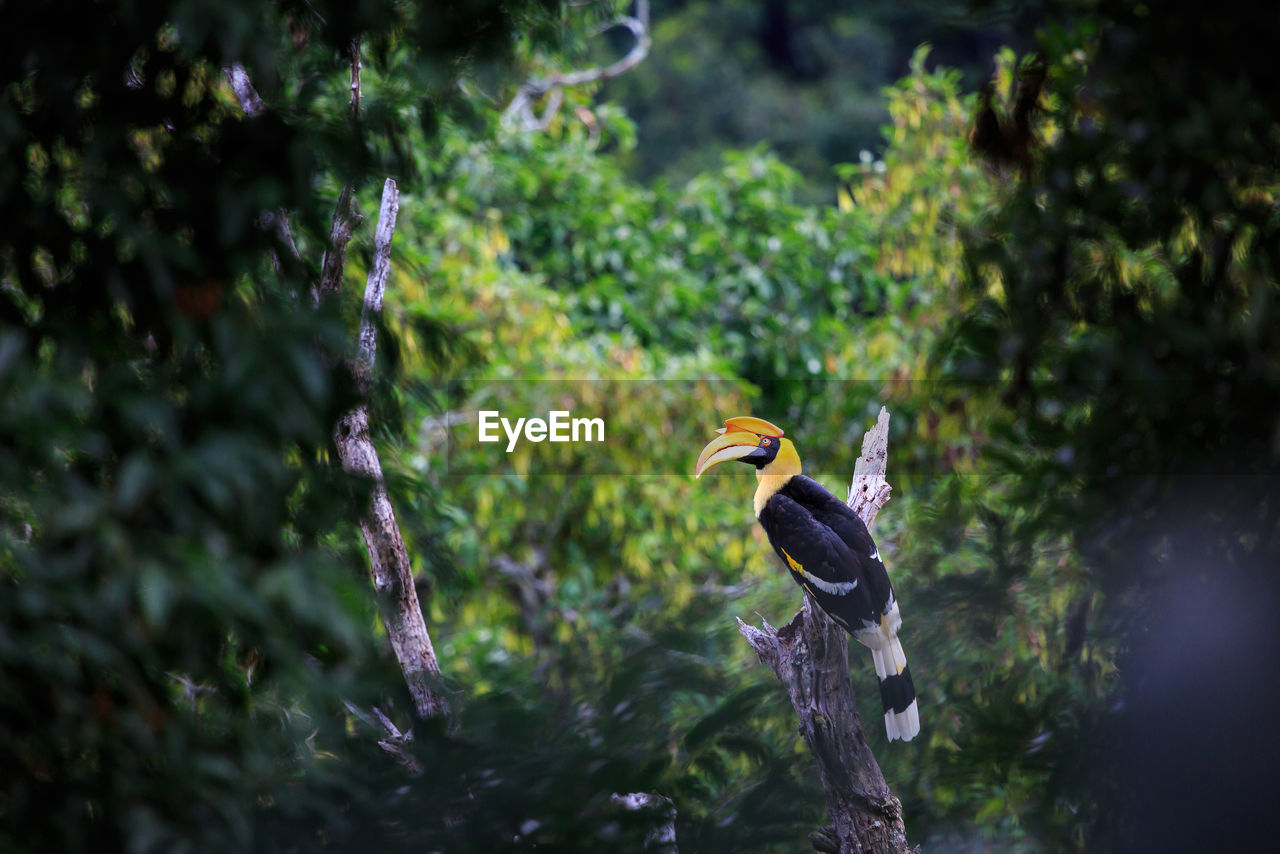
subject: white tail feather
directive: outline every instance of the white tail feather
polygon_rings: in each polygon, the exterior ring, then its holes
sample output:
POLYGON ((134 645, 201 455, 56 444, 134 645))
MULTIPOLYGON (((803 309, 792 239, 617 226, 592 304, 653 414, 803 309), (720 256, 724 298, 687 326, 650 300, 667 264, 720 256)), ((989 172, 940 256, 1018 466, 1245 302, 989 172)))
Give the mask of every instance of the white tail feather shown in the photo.
POLYGON ((891 742, 900 737, 898 732, 897 717, 894 712, 891 710, 885 712, 884 717, 887 736, 889 741, 891 742))
POLYGON ((886 662, 883 650, 877 649, 871 650, 874 665, 878 678, 881 680, 885 679, 888 674, 886 666, 886 662))
POLYGON ((901 673, 907 666, 906 656, 901 643, 896 635, 891 637, 888 646, 886 658, 886 665, 892 665, 892 674, 901 673))
POLYGON ((908 743, 920 732, 920 726, 917 701, 913 700, 906 710, 900 713, 896 713, 891 710, 884 713, 887 738, 891 742, 898 738, 908 743))
MULTIPOLYGON (((873 662, 880 680, 901 674, 907 667, 906 657, 901 643, 896 635, 890 635, 881 649, 872 649, 873 662)), ((885 712, 885 724, 888 741, 900 740, 910 741, 920 732, 920 722, 917 702, 914 698, 904 712, 896 713, 891 710, 885 712)))
POLYGON ((918 734, 920 729, 917 703, 914 699, 904 712, 895 714, 898 737, 905 742, 909 742, 918 734))

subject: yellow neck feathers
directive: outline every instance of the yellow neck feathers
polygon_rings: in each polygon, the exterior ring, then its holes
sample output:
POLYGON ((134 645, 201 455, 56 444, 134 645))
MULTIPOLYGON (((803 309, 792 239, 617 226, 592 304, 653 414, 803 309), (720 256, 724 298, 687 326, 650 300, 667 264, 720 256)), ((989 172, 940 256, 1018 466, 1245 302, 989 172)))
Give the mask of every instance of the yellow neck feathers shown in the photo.
POLYGON ((801 473, 802 467, 800 459, 794 445, 789 438, 781 438, 777 455, 771 463, 757 470, 758 487, 754 499, 755 514, 758 518, 765 504, 771 496, 783 487, 792 477, 801 473))

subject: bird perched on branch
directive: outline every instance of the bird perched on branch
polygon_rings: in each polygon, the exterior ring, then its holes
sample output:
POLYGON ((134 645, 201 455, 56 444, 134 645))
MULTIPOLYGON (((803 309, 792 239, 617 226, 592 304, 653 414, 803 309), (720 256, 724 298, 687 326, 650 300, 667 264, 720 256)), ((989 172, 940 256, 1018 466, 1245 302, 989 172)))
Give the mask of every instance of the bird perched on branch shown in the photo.
POLYGON ((794 445, 776 425, 754 416, 728 418, 716 437, 703 449, 696 463, 695 478, 723 461, 736 460, 756 466, 758 485, 753 503, 756 515, 776 553, 798 583, 828 615, 870 650, 878 678, 888 739, 910 741, 921 730, 915 692, 903 649, 897 635, 902 619, 885 566, 864 522, 856 513, 817 482, 801 474, 801 462, 794 445))

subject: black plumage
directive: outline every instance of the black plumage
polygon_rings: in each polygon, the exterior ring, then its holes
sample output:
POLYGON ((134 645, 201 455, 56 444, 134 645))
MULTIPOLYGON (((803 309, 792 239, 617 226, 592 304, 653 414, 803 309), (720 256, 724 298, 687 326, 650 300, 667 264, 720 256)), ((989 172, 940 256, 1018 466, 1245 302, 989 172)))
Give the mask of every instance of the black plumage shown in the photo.
POLYGON ((851 633, 878 624, 892 599, 892 590, 886 569, 880 559, 871 557, 877 550, 865 524, 850 508, 812 479, 802 475, 793 477, 767 500, 758 518, 772 545, 797 582, 811 594, 822 608, 851 633), (834 594, 820 586, 854 584, 858 586, 845 594, 834 594), (792 565, 793 561, 801 567, 801 572, 792 565))
MULTIPOLYGON (((889 576, 866 525, 848 506, 815 481, 802 475, 792 476, 763 503, 758 516, 772 546, 794 578, 833 619, 863 643, 876 650, 896 643, 898 611, 889 576)), ((903 657, 901 673, 892 664, 892 654, 886 653, 885 673, 877 666, 884 712, 905 713, 915 698, 914 685, 903 657)))

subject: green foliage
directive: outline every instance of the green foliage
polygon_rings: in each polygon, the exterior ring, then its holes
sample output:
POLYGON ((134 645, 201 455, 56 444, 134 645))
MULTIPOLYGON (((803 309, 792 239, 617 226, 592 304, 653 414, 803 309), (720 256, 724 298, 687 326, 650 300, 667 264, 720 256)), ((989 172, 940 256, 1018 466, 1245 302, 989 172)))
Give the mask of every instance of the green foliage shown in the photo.
MULTIPOLYGON (((567 110, 548 133, 471 138, 463 127, 445 131, 430 165, 436 176, 431 192, 407 204, 402 233, 413 274, 393 284, 396 324, 430 323, 452 329, 459 344, 447 364, 456 381, 449 395, 423 387, 421 417, 431 424, 460 401, 486 400, 520 412, 544 412, 564 393, 588 407, 604 394, 613 427, 630 433, 584 460, 542 449, 513 463, 530 477, 494 477, 495 457, 458 457, 438 427, 426 428, 406 463, 448 505, 441 539, 452 574, 437 571, 431 621, 445 626, 442 654, 475 687, 490 691, 517 672, 575 696, 593 696, 616 666, 627 636, 650 632, 651 612, 705 600, 708 608, 691 630, 718 637, 734 615, 762 614, 781 623, 796 607, 795 587, 775 568, 746 508, 750 487, 730 476, 703 483, 640 472, 681 472, 717 417, 748 409, 768 413, 800 433, 806 465, 838 492, 849 475, 855 445, 882 400, 894 409, 895 502, 880 523, 879 541, 889 554, 910 627, 907 636, 929 723, 924 744, 879 751, 919 833, 977 816, 1004 838, 1024 839, 1055 766, 1043 742, 1045 717, 1101 701, 1114 667, 1096 646, 1067 653, 1067 622, 1087 596, 1081 568, 1062 541, 1027 543, 1028 520, 1005 526, 1009 489, 972 478, 981 438, 963 430, 971 413, 948 410, 927 378, 927 352, 963 300, 961 234, 982 224, 999 201, 999 181, 974 161, 963 142, 972 106, 954 73, 927 69, 921 50, 909 78, 891 91, 885 158, 847 168, 838 206, 814 209, 794 201, 799 176, 763 151, 737 155, 682 187, 646 187, 627 180, 620 164, 633 135, 625 118, 601 106, 585 121, 567 110), (722 376, 720 395, 687 379, 722 376), (616 383, 649 379, 633 397, 616 383)), ((728 639, 715 653, 741 693, 766 681, 744 644, 728 639)), ((786 704, 776 699, 757 708, 751 725, 781 746, 795 743, 786 704)), ((855 649, 854 670, 862 695, 874 697, 875 685, 855 649)), ((772 768, 746 763, 738 779, 772 780, 772 768)), ((803 758, 792 755, 790 775, 806 773, 803 758)))
POLYGON ((1202 727, 1224 702, 1234 710, 1229 728, 1255 726, 1252 710, 1273 704, 1271 683, 1245 676, 1274 668, 1273 644, 1257 641, 1271 620, 1250 610, 1275 607, 1277 433, 1276 242, 1276 70, 1260 56, 1275 35, 1274 26, 1242 27, 1243 9, 1229 4, 1206 20, 1203 8, 1184 2, 1148 8, 1103 2, 1077 24, 1045 38, 1051 81, 1035 128, 1040 140, 1032 169, 968 248, 968 308, 935 358, 942 374, 972 381, 949 401, 990 430, 990 472, 1010 477, 1012 506, 1001 514, 1031 549, 1065 538, 1087 562, 1089 586, 1102 593, 1098 639, 1121 651, 1117 704, 1106 712, 1072 700, 1038 712, 1058 785, 1040 813, 1057 845, 1154 849, 1243 843, 1258 827, 1256 799, 1269 789, 1255 758, 1277 752, 1269 735, 1247 746, 1202 727), (1226 666, 1199 659, 1215 630, 1197 623, 1201 612, 1239 611, 1232 634, 1245 649, 1226 666), (1246 788, 1247 792, 1192 800, 1189 791, 1224 791, 1217 786, 1246 788), (1160 717, 1172 701, 1183 710, 1168 721, 1160 717), (1185 663, 1172 672, 1162 669, 1171 657, 1185 663))
POLYGON ((608 144, 616 139, 625 144, 631 133, 626 120, 602 108, 594 119, 603 138, 598 140, 578 122, 566 121, 561 134, 506 136, 449 146, 436 161, 437 189, 425 202, 439 209, 437 228, 456 234, 459 245, 481 244, 473 251, 498 255, 499 269, 527 271, 565 298, 560 303, 583 335, 610 333, 645 350, 719 358, 762 389, 767 406, 797 406, 789 397, 797 379, 823 380, 850 375, 856 370, 842 344, 851 325, 880 312, 892 284, 867 264, 869 227, 858 213, 800 206, 794 198, 800 175, 763 151, 727 156, 721 170, 700 176, 679 190, 643 187, 628 181, 608 144))
MULTIPOLYGON (((734 631, 733 616, 787 620, 799 602, 750 517, 748 473, 690 481, 691 458, 721 417, 751 410, 787 426, 811 471, 838 493, 880 404, 893 409, 890 476, 896 491, 875 532, 897 586, 925 732, 912 745, 882 744, 872 671, 856 646, 851 667, 875 747, 917 840, 1057 851, 1172 837, 1144 788, 1178 747, 1231 798, 1228 815, 1259 806, 1265 775, 1234 734, 1268 732, 1266 683, 1266 607, 1274 600, 1276 383, 1275 72, 1229 23, 1180 2, 1158 11, 1107 3, 1068 8, 1041 41, 1048 82, 1034 97, 1030 158, 1017 175, 976 159, 967 143, 978 101, 922 47, 884 97, 883 147, 862 140, 882 101, 841 95, 887 83, 884 32, 919 32, 912 7, 862 16, 792 3, 793 39, 722 59, 757 19, 748 5, 688 3, 655 18, 656 52, 623 86, 652 87, 674 67, 688 85, 662 84, 697 158, 654 135, 660 117, 640 106, 640 127, 592 91, 572 90, 544 133, 515 132, 499 115, 524 75, 584 64, 613 8, 486 3, 136 4, 68 13, 47 4, 3 11, 0 195, 16 208, 0 246, 0 760, 11 772, 0 791, 0 848, 353 848, 455 851, 638 849, 651 817, 618 810, 613 792, 657 791, 675 800, 682 851, 794 850, 822 819, 821 795, 785 699, 734 631), (334 470, 328 434, 354 396, 342 360, 352 344, 355 298, 312 311, 309 298, 338 185, 356 185, 366 214, 387 171, 403 189, 372 407, 384 466, 458 713, 455 728, 418 723, 409 750, 428 772, 411 778, 391 763, 358 708, 377 704, 407 727, 400 677, 388 664, 352 521, 367 493, 334 470), (488 456, 464 440, 479 406, 540 414, 567 401, 608 415, 611 440, 590 452, 547 445, 488 456), (272 110, 246 121, 219 70, 243 60, 272 110), (781 156, 763 148, 719 152, 757 133, 724 121, 787 116, 781 156), (766 67, 806 44, 828 65, 795 90, 766 67), (1226 735, 1144 724, 1166 713, 1168 691, 1226 735), (304 262, 296 262, 255 219, 288 208, 304 262), (363 113, 352 123, 347 102, 349 43, 363 40, 363 113), (817 162, 859 161, 839 168, 832 204, 809 204, 817 162), (1230 755, 1254 790, 1239 792, 1204 757, 1230 755), (1169 648, 1204 678, 1161 680, 1169 648), (1231 728, 1211 701, 1234 692, 1248 700, 1231 728), (688 181, 638 181, 659 160, 688 181), (678 24, 715 21, 716 39, 678 24), (722 105, 747 96, 757 115, 722 105)), ((1008 124, 1036 63, 1005 50, 996 56, 991 108, 1008 124)), ((370 263, 365 238, 355 239, 347 272, 353 286, 370 263)))
MULTIPOLYGON (((341 700, 369 703, 398 682, 376 661, 370 604, 353 539, 349 520, 366 492, 334 471, 328 449, 331 425, 355 399, 342 361, 353 336, 335 311, 299 310, 309 271, 287 261, 277 276, 267 263, 272 236, 253 224, 262 210, 289 209, 304 250, 319 245, 326 212, 313 190, 324 166, 306 131, 343 114, 342 88, 248 122, 222 81, 219 63, 243 59, 268 98, 276 98, 286 50, 315 69, 359 31, 390 39, 403 21, 387 3, 304 5, 296 8, 227 3, 136 3, 109 7, 57 3, 4 8, 0 23, 0 193, 10 211, 0 245, 0 583, 0 761, 7 770, 0 794, 0 846, 7 850, 242 848, 253 845, 263 823, 288 823, 300 839, 319 840, 351 793, 348 769, 326 758, 347 741, 341 700), (318 15, 330 23, 288 47, 287 23, 311 25, 318 15)), ((432 59, 455 62, 482 46, 472 38, 440 50, 432 59)), ((291 78, 304 92, 317 81, 291 78)))

